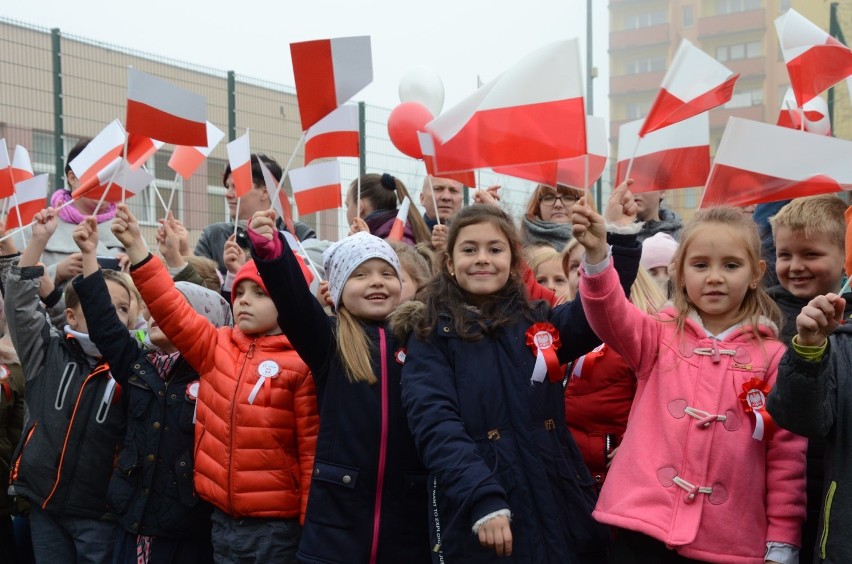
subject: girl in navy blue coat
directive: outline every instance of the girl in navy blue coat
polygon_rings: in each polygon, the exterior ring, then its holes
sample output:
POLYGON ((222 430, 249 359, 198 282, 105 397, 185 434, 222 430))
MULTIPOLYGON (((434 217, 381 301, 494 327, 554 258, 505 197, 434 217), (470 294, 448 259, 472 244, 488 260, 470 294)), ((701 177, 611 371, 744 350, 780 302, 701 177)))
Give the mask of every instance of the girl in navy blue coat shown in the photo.
MULTIPOLYGON (((454 219, 448 235, 448 249, 436 277, 416 295, 426 307, 411 306, 411 319, 404 324, 413 329, 403 370, 402 399, 416 443, 429 472, 431 531, 435 562, 481 562, 566 563, 603 561, 609 532, 590 517, 596 500, 594 482, 564 422, 563 364, 587 352, 600 343, 588 325, 579 300, 552 309, 543 302, 528 303, 519 273, 519 243, 512 220, 495 205, 473 205, 461 211, 454 219)), ((639 261, 634 251, 632 260, 614 259, 628 274, 623 281, 631 284, 639 261)))
POLYGON ((297 559, 306 564, 429 563, 429 555, 425 469, 419 460, 400 400, 400 381, 405 352, 387 328, 386 316, 399 304, 401 291, 400 267, 396 254, 387 242, 367 233, 359 233, 335 243, 322 254, 331 296, 338 318, 329 317, 311 293, 296 258, 274 226, 274 212, 257 212, 248 231, 257 268, 279 313, 278 324, 309 368, 316 384, 320 421, 315 463, 297 559))

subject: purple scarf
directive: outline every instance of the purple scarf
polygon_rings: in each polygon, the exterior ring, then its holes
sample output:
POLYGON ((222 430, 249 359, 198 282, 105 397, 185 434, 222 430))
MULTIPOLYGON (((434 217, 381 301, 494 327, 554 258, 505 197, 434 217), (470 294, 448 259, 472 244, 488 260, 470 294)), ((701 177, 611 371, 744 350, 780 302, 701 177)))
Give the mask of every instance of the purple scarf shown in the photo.
MULTIPOLYGON (((58 217, 67 223, 78 225, 87 217, 72 204, 61 207, 72 199, 70 190, 60 189, 55 191, 51 198, 51 206, 55 208, 60 208, 58 217)), ((117 207, 115 203, 108 203, 104 202, 101 207, 103 211, 96 216, 98 225, 114 218, 117 211, 117 207)))

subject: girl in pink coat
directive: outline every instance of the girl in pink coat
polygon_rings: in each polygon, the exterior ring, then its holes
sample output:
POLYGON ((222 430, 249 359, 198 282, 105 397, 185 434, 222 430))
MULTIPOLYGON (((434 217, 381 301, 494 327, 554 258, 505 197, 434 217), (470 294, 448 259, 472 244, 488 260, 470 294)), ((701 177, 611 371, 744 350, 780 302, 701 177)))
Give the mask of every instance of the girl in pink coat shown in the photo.
POLYGON ((702 562, 762 564, 766 562, 797 563, 800 529, 805 516, 805 439, 775 427, 765 408, 765 398, 774 384, 784 347, 775 337, 781 313, 760 284, 766 266, 760 258, 760 242, 755 226, 730 207, 701 210, 683 233, 675 258, 675 294, 672 303, 653 316, 640 311, 626 300, 609 259, 603 219, 582 201, 573 208, 574 233, 586 250, 580 292, 589 322, 596 333, 626 360, 637 376, 637 390, 624 438, 604 485, 593 517, 619 529, 611 561, 623 563, 702 562))

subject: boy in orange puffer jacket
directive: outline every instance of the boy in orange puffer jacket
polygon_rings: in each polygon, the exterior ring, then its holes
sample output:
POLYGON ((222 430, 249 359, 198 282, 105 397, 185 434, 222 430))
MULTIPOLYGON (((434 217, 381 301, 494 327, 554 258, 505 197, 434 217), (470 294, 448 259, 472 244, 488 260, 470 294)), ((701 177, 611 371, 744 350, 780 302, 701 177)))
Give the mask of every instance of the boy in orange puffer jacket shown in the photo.
POLYGON ((195 429, 195 487, 200 497, 214 504, 212 539, 217 562, 294 562, 309 488, 319 422, 314 384, 307 368, 276 324, 278 313, 251 261, 237 273, 231 292, 235 326, 217 329, 203 316, 195 312, 176 289, 163 264, 147 251, 136 220, 122 203, 114 221, 113 231, 126 248, 132 264, 131 274, 152 315, 153 329, 161 329, 201 377, 197 390, 197 421, 195 429))

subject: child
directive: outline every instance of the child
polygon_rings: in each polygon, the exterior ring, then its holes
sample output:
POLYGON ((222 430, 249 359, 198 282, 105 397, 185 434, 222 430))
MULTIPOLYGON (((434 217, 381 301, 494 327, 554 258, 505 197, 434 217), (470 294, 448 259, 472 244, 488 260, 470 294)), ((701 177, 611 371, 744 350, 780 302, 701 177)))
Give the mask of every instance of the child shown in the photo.
MULTIPOLYGON (((197 563, 212 562, 212 547, 210 537, 210 506, 198 499, 193 488, 193 454, 195 402, 193 384, 198 384, 198 375, 180 355, 155 323, 148 338, 154 348, 151 352, 140 349, 136 340, 121 323, 108 303, 104 275, 98 266, 96 253, 98 232, 94 218, 87 218, 72 234, 82 253, 83 278, 76 278, 72 283, 89 323, 89 336, 109 362, 111 371, 126 395, 129 411, 124 447, 118 459, 108 493, 109 504, 126 531, 118 538, 114 563, 197 563)), ((225 301, 216 293, 186 282, 180 282, 178 287, 195 310, 219 327, 230 324, 230 311, 225 301)))
POLYGON ((318 421, 314 386, 307 369, 277 325, 278 314, 252 262, 246 263, 235 278, 232 298, 236 327, 218 327, 193 309, 175 287, 162 262, 148 253, 137 223, 125 204, 120 204, 112 229, 125 246, 133 266, 131 274, 150 311, 154 323, 202 378, 197 391, 190 386, 186 392, 197 404, 195 432, 195 487, 199 496, 214 505, 212 535, 215 560, 226 562, 293 562, 300 533, 300 516, 304 514, 313 462, 318 421))
POLYGON ((416 247, 404 243, 393 241, 387 241, 396 254, 400 264, 400 272, 402 287, 400 302, 410 300, 419 288, 426 284, 431 277, 431 259, 426 258, 431 251, 425 245, 421 244, 416 247))
POLYGON ((554 292, 558 298, 563 298, 568 292, 568 277, 562 267, 562 253, 554 250, 537 253, 529 262, 529 266, 532 270, 538 283, 543 286, 554 292))
POLYGON ((288 314, 279 317, 279 324, 309 367, 316 383, 320 410, 320 427, 312 484, 298 558, 304 564, 410 563, 429 563, 430 549, 428 537, 425 471, 415 449, 400 401, 400 373, 406 358, 405 350, 389 331, 385 318, 398 306, 401 291, 400 268, 396 254, 384 239, 362 232, 341 240, 324 252, 324 261, 331 298, 337 312, 337 319, 328 317, 305 284, 293 253, 284 251, 288 246, 273 227, 274 212, 256 213, 249 234, 261 278, 273 292, 271 296, 278 310, 288 314))
POLYGON ((660 288, 666 296, 670 295, 670 284, 671 278, 669 272, 669 266, 678 246, 678 242, 667 233, 659 232, 644 240, 642 244, 642 255, 641 264, 642 268, 648 271, 660 288))
MULTIPOLYGON (((39 302, 38 289, 43 270, 36 262, 57 225, 58 217, 55 210, 49 208, 36 214, 30 242, 6 280, 5 308, 11 336, 26 377, 25 399, 27 415, 22 439, 14 457, 11 480, 13 492, 31 503, 30 519, 34 553, 37 562, 110 562, 119 528, 107 509, 107 486, 125 429, 125 407, 120 403, 122 394, 99 351, 88 336, 88 324, 72 285, 66 286, 65 297, 67 324, 63 335, 51 327, 39 302)), ((129 321, 130 291, 118 274, 111 271, 106 277, 107 295, 126 333, 129 321)))
POLYGON ((577 238, 586 249, 580 291, 592 328, 636 371, 638 386, 625 436, 609 472, 594 515, 602 523, 620 527, 613 550, 613 561, 650 563, 700 561, 734 563, 796 562, 804 510, 805 440, 781 429, 772 433, 771 420, 765 417, 765 396, 774 383, 783 346, 776 338, 774 325, 781 314, 760 285, 765 265, 759 258, 760 244, 755 226, 730 207, 699 211, 683 236, 675 258, 677 286, 673 304, 652 317, 630 304, 618 287, 614 270, 610 267, 601 218, 582 202, 575 206, 573 224, 577 238))
MULTIPOLYGON (((821 499, 819 530, 813 561, 832 563, 852 562, 852 538, 849 534, 847 517, 852 506, 852 498, 848 484, 852 483, 852 461, 849 449, 849 431, 852 425, 849 415, 852 402, 850 377, 852 362, 852 326, 843 322, 848 319, 846 300, 833 292, 811 300, 796 319, 798 335, 792 339, 792 346, 782 358, 776 386, 769 395, 768 409, 779 425, 790 431, 826 442, 824 489, 821 499)), ((802 562, 809 561, 810 555, 803 555, 802 562)))
MULTIPOLYGON (((575 361, 572 365, 565 392, 565 406, 566 422, 589 469, 600 491, 615 452, 621 442, 636 389, 636 376, 622 357, 607 345, 603 344, 575 361)), ((648 272, 640 268, 630 293, 630 301, 645 313, 654 314, 665 301, 663 294, 648 272)))
POLYGON ((570 301, 576 298, 578 295, 580 272, 579 268, 582 260, 583 248, 576 239, 571 239, 562 251, 562 268, 567 277, 568 282, 565 294, 565 300, 570 301))
MULTIPOLYGON (((384 240, 389 235, 398 211, 397 205, 402 203, 405 197, 410 196, 404 184, 398 179, 387 173, 381 174, 370 173, 362 176, 360 180, 360 188, 357 179, 351 183, 346 195, 346 210, 347 220, 354 231, 361 231, 364 227, 363 222, 372 234, 384 240), (358 195, 360 190, 360 200, 358 195)), ((402 241, 409 244, 430 243, 431 234, 423 218, 412 203, 409 209, 408 217, 402 241)))
MULTIPOLYGON (((594 483, 565 425, 562 364, 601 344, 585 320, 579 300, 554 309, 542 300, 529 304, 519 268, 522 262, 519 238, 510 217, 496 206, 475 204, 462 210, 453 220, 439 274, 417 294, 423 302, 414 317, 402 382, 403 403, 420 452, 429 471, 431 542, 438 562, 497 562, 503 556, 512 556, 514 562, 600 562, 608 540, 608 531, 593 521, 591 513, 596 497, 594 483)), ((619 260, 620 267, 629 265, 635 274, 639 256, 633 262, 619 260)))
MULTIPOLYGON (((839 291, 844 271, 846 226, 844 216, 847 206, 841 199, 831 194, 792 200, 777 212, 769 221, 774 236, 775 268, 779 284, 768 289, 769 296, 779 305, 785 318, 780 333, 781 341, 788 345, 796 333, 796 317, 812 298, 839 291)), ((824 437, 812 435, 808 439, 807 496, 807 519, 802 530, 802 554, 809 558, 817 542, 817 529, 821 514, 820 507, 823 494, 824 459, 826 446, 824 437)), ((852 313, 852 296, 847 294, 847 316, 852 313)))

